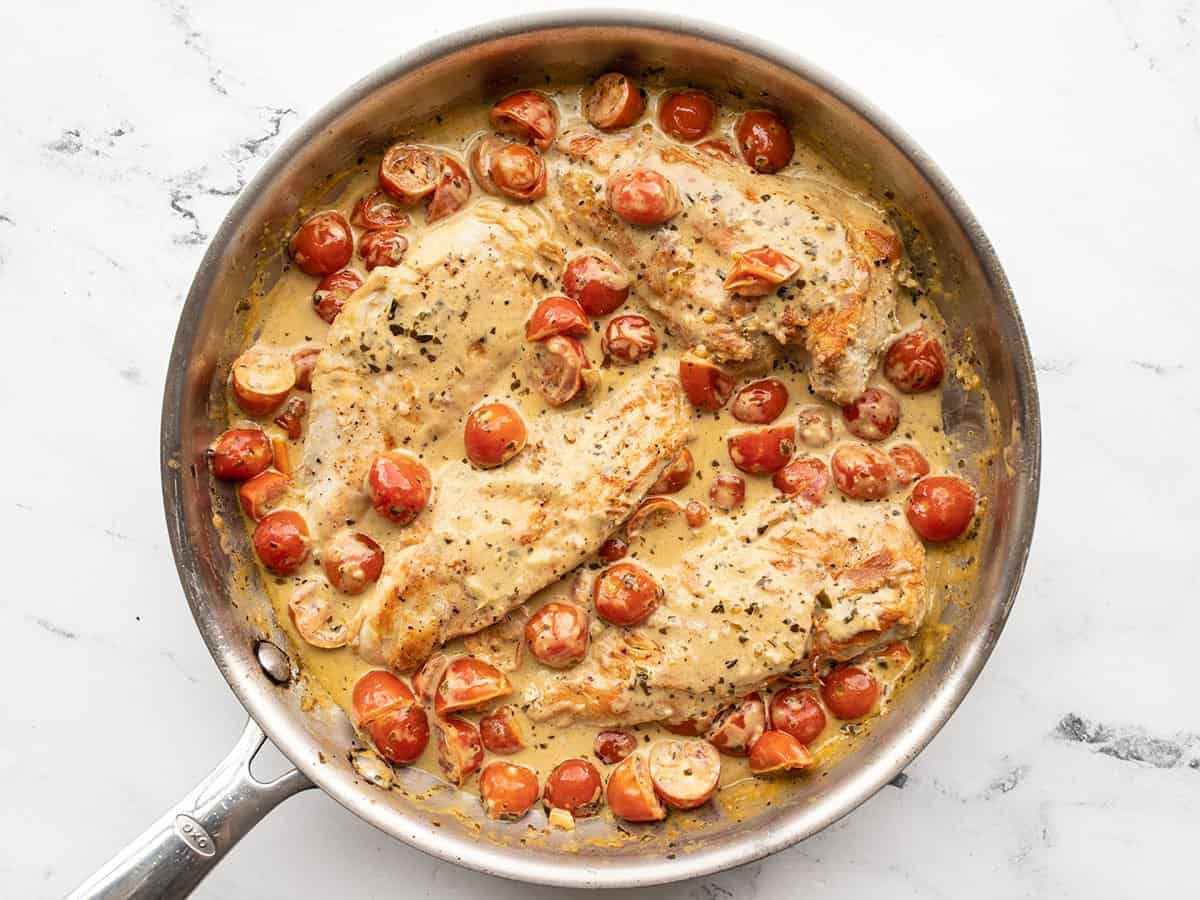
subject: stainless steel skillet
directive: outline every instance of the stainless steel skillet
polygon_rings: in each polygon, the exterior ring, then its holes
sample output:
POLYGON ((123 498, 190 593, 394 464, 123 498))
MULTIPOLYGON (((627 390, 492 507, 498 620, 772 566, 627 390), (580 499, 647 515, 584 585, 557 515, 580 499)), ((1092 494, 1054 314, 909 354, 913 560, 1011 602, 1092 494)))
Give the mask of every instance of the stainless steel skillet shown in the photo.
POLYGON ((73 895, 79 897, 182 896, 191 890, 249 828, 289 795, 315 785, 377 828, 430 854, 489 873, 539 883, 586 887, 649 885, 707 874, 765 856, 821 830, 859 805, 906 766, 936 733, 965 696, 997 641, 1016 594, 1033 532, 1040 462, 1039 416, 1032 360, 1011 290, 990 244, 960 197, 922 151, 882 114, 826 73, 758 40, 683 19, 629 12, 588 12, 529 17, 491 24, 430 43, 363 79, 315 115, 276 152, 242 193, 206 253, 183 309, 170 360, 162 418, 162 478, 169 533, 181 580, 198 627, 221 671, 251 717, 232 753, 198 787, 73 895), (272 269, 303 195, 324 177, 389 142, 399 128, 460 100, 488 101, 511 86, 537 84, 548 74, 580 81, 614 66, 633 72, 665 70, 673 80, 752 97, 784 110, 838 166, 903 211, 927 271, 937 273, 933 297, 949 326, 952 348, 973 363, 984 391, 947 390, 945 428, 964 445, 964 459, 974 466, 982 449, 994 448, 993 462, 974 472, 989 508, 975 589, 943 617, 953 627, 943 648, 850 755, 791 788, 788 799, 741 821, 714 810, 705 828, 682 833, 650 828, 618 841, 610 823, 594 822, 581 834, 528 842, 526 827, 488 821, 479 807, 413 769, 393 775, 362 766, 348 722, 338 713, 303 710, 300 677, 255 574, 229 493, 212 489, 203 451, 221 428, 224 372, 241 336, 241 301, 261 268, 272 269), (268 736, 296 768, 268 785, 253 779, 248 765, 268 736))

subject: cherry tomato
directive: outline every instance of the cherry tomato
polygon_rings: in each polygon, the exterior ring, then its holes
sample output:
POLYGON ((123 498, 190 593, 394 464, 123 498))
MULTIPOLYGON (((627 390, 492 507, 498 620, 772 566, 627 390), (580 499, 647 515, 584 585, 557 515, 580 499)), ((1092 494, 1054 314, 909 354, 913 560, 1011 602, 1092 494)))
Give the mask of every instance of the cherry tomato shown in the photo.
POLYGON ((531 357, 531 376, 536 389, 545 401, 552 406, 561 406, 573 399, 584 387, 583 372, 591 367, 583 346, 575 337, 556 335, 542 341, 536 342, 531 357))
POLYGON ((499 131, 516 135, 525 140, 530 140, 542 151, 547 150, 553 142, 557 132, 557 111, 551 99, 536 91, 525 90, 511 94, 495 104, 490 113, 491 125, 499 131))
POLYGON ((606 801, 614 816, 630 822, 653 822, 665 818, 666 810, 657 796, 650 772, 646 754, 642 751, 635 751, 625 758, 609 776, 606 791, 606 801))
POLYGON ((586 313, 578 302, 568 297, 555 295, 541 300, 526 324, 526 339, 535 341, 561 334, 579 337, 586 336, 590 330, 590 323, 586 313))
POLYGON ((578 303, 591 316, 606 316, 621 306, 627 298, 630 290, 630 280, 617 264, 604 257, 593 255, 582 255, 572 258, 566 265, 563 278, 564 292, 578 303))
POLYGON ((666 723, 664 726, 666 730, 675 735, 689 737, 700 737, 706 735, 716 716, 711 716, 689 719, 674 723, 666 723))
POLYGON ((274 419, 274 423, 284 430, 292 441, 301 438, 303 417, 306 415, 307 405, 303 399, 294 396, 289 398, 285 404, 282 412, 274 419))
POLYGON ((658 340, 653 324, 646 317, 636 314, 626 314, 613 317, 608 323, 602 339, 602 349, 605 355, 622 364, 635 364, 652 355, 657 348, 658 340))
POLYGON ((673 461, 669 464, 649 490, 649 494, 673 494, 688 486, 691 482, 694 474, 694 461, 691 453, 687 448, 683 448, 673 461))
POLYGON ((295 367, 287 354, 268 349, 252 347, 241 354, 234 362, 231 373, 232 388, 236 402, 243 411, 252 416, 264 416, 274 411, 283 401, 295 385, 295 367))
POLYGON ((794 143, 791 133, 776 114, 765 110, 752 110, 743 114, 737 122, 735 133, 738 145, 746 162, 759 172, 770 174, 775 173, 789 164, 794 154, 794 143))
POLYGON ((598 556, 603 562, 608 563, 616 562, 627 554, 628 550, 628 544, 620 538, 615 536, 607 539, 602 543, 598 551, 598 556))
POLYGON ((415 699, 412 691, 404 682, 392 673, 385 670, 372 670, 359 678, 354 687, 352 694, 352 700, 359 725, 366 725, 388 711, 411 704, 415 699))
POLYGON ((602 130, 609 130, 627 127, 637 121, 644 111, 645 103, 642 93, 627 75, 617 72, 609 72, 597 79, 583 92, 582 103, 584 114, 590 124, 602 130))
POLYGON ((813 448, 825 447, 831 442, 833 435, 831 414, 826 408, 819 406, 807 406, 800 409, 798 413, 798 439, 807 446, 813 448))
POLYGON ((712 158, 726 163, 733 164, 737 162, 737 157, 733 149, 726 140, 710 139, 696 145, 697 150, 712 158))
POLYGON ((654 789, 669 806, 684 810, 696 808, 708 801, 717 788, 721 770, 721 762, 717 749, 706 741, 659 740, 651 746, 649 754, 649 773, 654 789))
POLYGON ((765 705, 759 693, 752 693, 720 712, 714 721, 707 735, 707 739, 719 752, 733 756, 747 756, 751 747, 766 728, 767 717, 765 705))
POLYGON ((388 228, 365 232, 358 241, 358 253, 368 271, 381 266, 396 266, 401 262, 408 248, 408 240, 399 229, 388 228))
POLYGON ((260 519, 280 502, 287 492, 289 481, 287 477, 278 472, 267 470, 244 482, 239 488, 239 501, 246 514, 256 521, 260 519))
POLYGON ((278 510, 270 513, 258 522, 253 535, 253 542, 258 557, 269 570, 280 575, 289 575, 297 571, 309 554, 309 532, 305 520, 298 512, 291 510, 278 510))
POLYGON ((470 721, 456 717, 435 720, 438 728, 438 758, 439 764, 447 779, 460 788, 470 775, 478 770, 483 761, 484 753, 478 729, 470 721))
POLYGON ((272 464, 272 452, 270 442, 266 434, 258 429, 232 429, 221 434, 210 451, 210 462, 214 476, 225 481, 243 481, 254 477, 263 472, 272 464))
POLYGON ((646 497, 626 522, 626 533, 630 540, 638 537, 644 528, 648 526, 656 526, 677 515, 683 514, 684 510, 681 505, 669 497, 662 495, 646 497))
POLYGON ((527 438, 526 426, 520 414, 512 407, 503 403, 491 403, 476 408, 468 415, 464 431, 464 442, 467 456, 473 465, 483 469, 502 465, 520 453, 525 446, 527 438))
POLYGON ((891 492, 893 472, 890 458, 877 448, 864 444, 843 444, 836 449, 831 460, 831 468, 834 482, 840 491, 851 498, 867 500, 880 500, 891 492))
POLYGON ((462 165, 456 159, 443 154, 441 161, 441 174, 426 208, 426 223, 431 224, 449 216, 463 208, 469 200, 471 193, 471 181, 462 165))
POLYGON ((576 819, 594 816, 601 806, 602 782, 600 774, 594 765, 585 759, 573 758, 559 763, 547 777, 543 797, 544 803, 547 809, 557 808, 566 810, 576 819))
POLYGON ((665 176, 655 170, 644 168, 633 168, 614 173, 607 178, 606 195, 609 206, 616 215, 635 225, 656 226, 667 222, 681 211, 681 203, 678 191, 673 183, 665 176))
POLYGON ((815 505, 822 503, 827 496, 830 480, 830 473, 823 460, 813 457, 799 457, 791 460, 773 475, 772 483, 780 492, 787 496, 798 496, 815 505))
POLYGON ((456 658, 449 663, 435 693, 434 710, 440 716, 453 711, 477 708, 512 692, 512 687, 507 677, 493 665, 477 658, 468 656, 456 658))
POLYGON ((915 447, 911 445, 899 445, 889 449, 888 454, 892 462, 897 481, 903 484, 910 484, 929 474, 930 470, 929 464, 921 452, 915 447))
POLYGON ((690 528, 699 528, 708 520, 709 516, 708 508, 701 502, 692 498, 688 502, 685 508, 685 518, 690 528))
POLYGON ((876 679, 868 672, 856 666, 846 665, 832 670, 822 683, 821 694, 826 706, 837 717, 843 719, 859 719, 869 714, 874 707, 879 695, 879 688, 876 679))
POLYGON ((842 417, 849 431, 861 439, 871 441, 879 441, 889 436, 897 427, 900 415, 899 403, 890 393, 874 388, 868 388, 851 402, 842 406, 842 417))
POLYGON ((785 385, 777 379, 769 378, 752 382, 739 390, 733 400, 730 410, 731 414, 737 421, 749 424, 769 424, 777 418, 787 406, 789 396, 785 385))
POLYGON ((372 230, 386 228, 404 228, 410 224, 410 217, 402 211, 400 206, 394 202, 381 190, 373 189, 362 195, 356 203, 351 215, 350 223, 366 230, 372 230))
POLYGON ((597 614, 607 622, 620 626, 634 626, 644 621, 654 612, 662 596, 661 589, 650 574, 634 563, 618 563, 604 570, 596 580, 593 596, 597 614))
POLYGON ((735 383, 734 378, 718 366, 706 359, 689 352, 680 357, 679 376, 684 392, 693 406, 706 411, 714 411, 719 409, 728 401, 735 383))
POLYGON ((573 604, 550 602, 541 607, 527 622, 524 633, 532 655, 545 665, 555 668, 566 668, 582 660, 586 654, 589 640, 589 614, 573 604))
POLYGON ((401 452, 390 451, 375 458, 368 472, 368 489, 374 510, 398 525, 409 525, 428 504, 431 488, 431 478, 428 469, 417 460, 401 452))
POLYGON ((869 243, 879 259, 885 262, 893 262, 899 259, 903 251, 903 245, 899 237, 893 232, 883 232, 872 229, 865 229, 863 233, 865 240, 869 243))
POLYGON ((498 707, 495 711, 479 720, 479 729, 483 746, 490 752, 500 754, 509 754, 517 752, 527 746, 522 725, 514 708, 506 705, 498 707))
POLYGON ((739 430, 727 436, 727 445, 731 460, 738 469, 749 474, 763 474, 775 472, 787 464, 795 450, 795 427, 791 425, 775 425, 739 430))
POLYGON ((319 283, 313 295, 314 308, 321 319, 331 324, 340 312, 348 299, 362 284, 362 279, 353 270, 343 269, 325 276, 319 283))
POLYGON ((822 733, 826 725, 826 715, 815 690, 789 687, 778 691, 771 699, 769 710, 770 714, 770 727, 789 734, 803 745, 809 745, 822 733))
POLYGON ((712 128, 716 115, 716 107, 712 99, 704 92, 697 90, 684 90, 670 93, 660 100, 658 109, 660 126, 668 135, 682 141, 691 142, 705 136, 712 128))
POLYGON ((327 275, 344 267, 350 260, 353 250, 353 235, 348 222, 342 214, 333 210, 325 210, 312 215, 301 224, 289 242, 289 250, 298 267, 308 275, 327 275))
POLYGON ((435 652, 425 661, 412 677, 413 688, 418 698, 423 704, 432 705, 439 685, 449 664, 449 660, 442 652, 435 652))
POLYGON ((394 763, 407 764, 418 758, 428 742, 429 732, 425 711, 415 703, 411 689, 390 672, 376 670, 363 675, 356 684, 353 693, 353 703, 360 727, 368 732, 381 755, 394 763))
POLYGON ((437 186, 441 176, 441 155, 430 149, 412 144, 398 143, 388 148, 381 161, 379 171, 379 181, 382 188, 388 195, 404 204, 412 205, 431 195, 437 186))
POLYGON ((329 582, 338 590, 351 595, 358 594, 380 578, 384 560, 383 550, 377 542, 365 534, 344 530, 337 533, 323 552, 322 564, 329 582))
POLYGON ((722 472, 717 474, 710 488, 709 496, 712 503, 719 509, 726 511, 731 511, 740 507, 744 504, 746 487, 745 481, 741 476, 727 472, 722 472))
POLYGON ((914 488, 907 503, 906 516, 913 529, 926 541, 941 542, 957 538, 966 530, 974 515, 976 503, 975 491, 966 481, 955 476, 934 476, 921 479, 914 488))
POLYGON ((304 391, 311 391, 313 374, 320 352, 320 347, 303 347, 293 352, 291 357, 295 374, 295 388, 304 391))
POLYGON ((726 291, 746 297, 759 297, 769 295, 800 271, 800 262, 767 246, 744 251, 736 259, 722 285, 726 291))
POLYGON ((943 379, 946 366, 946 355, 939 340, 925 329, 919 329, 903 335, 890 345, 885 356, 883 370, 888 380, 904 393, 918 393, 930 390, 939 385, 943 379))
POLYGON ((774 772, 808 768, 813 764, 814 760, 811 754, 803 744, 790 734, 783 731, 766 731, 751 749, 749 763, 751 771, 756 774, 765 774, 774 772))
POLYGON ((498 194, 520 200, 532 200, 545 196, 547 185, 547 170, 541 154, 534 148, 493 137, 485 137, 476 143, 471 154, 472 169, 478 180, 490 193, 498 194))
POLYGON ((524 816, 537 800, 539 784, 536 774, 527 767, 503 761, 495 761, 484 767, 480 777, 480 792, 486 815, 494 819, 516 820, 524 816))
POLYGON ((637 749, 637 740, 634 734, 629 731, 620 729, 599 731, 594 739, 593 752, 604 764, 613 765, 621 761, 637 749))

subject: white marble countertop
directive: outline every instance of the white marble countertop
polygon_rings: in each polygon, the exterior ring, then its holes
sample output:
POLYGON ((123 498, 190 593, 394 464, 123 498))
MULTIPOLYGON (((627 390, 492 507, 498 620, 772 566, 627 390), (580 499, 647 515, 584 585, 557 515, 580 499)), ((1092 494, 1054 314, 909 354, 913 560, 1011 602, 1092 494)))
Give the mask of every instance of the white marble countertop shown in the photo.
MULTIPOLYGON (((1009 3, 1000 8, 958 2, 754 4, 643 2, 785 41, 886 108, 947 171, 992 237, 1016 289, 1038 363, 1046 439, 1041 514, 1024 588, 997 651, 964 705, 910 769, 903 789, 889 787, 829 831, 757 865, 652 892, 663 898, 790 897, 824 892, 895 897, 1130 896, 1190 885, 1200 817, 1200 718, 1189 660, 1200 628, 1200 485, 1194 456, 1200 443, 1200 295, 1200 9, 1194 0, 1009 3)), ((5 693, 0 759, 0 895, 30 898, 62 895, 190 788, 229 748, 245 716, 208 657, 182 598, 164 531, 157 464, 160 390, 179 308, 205 245, 238 191, 280 139, 341 88, 410 46, 494 15, 554 7, 553 3, 419 5, 361 0, 341 10, 276 1, 252 3, 125 0, 109 4, 8 4, 1 13, 0 294, 7 347, 0 389, 7 436, 0 444, 0 534, 5 548, 7 640, 0 661, 5 693)), ((318 792, 307 792, 269 816, 200 888, 199 897, 563 897, 567 892, 510 884, 432 860, 376 832, 318 792)))

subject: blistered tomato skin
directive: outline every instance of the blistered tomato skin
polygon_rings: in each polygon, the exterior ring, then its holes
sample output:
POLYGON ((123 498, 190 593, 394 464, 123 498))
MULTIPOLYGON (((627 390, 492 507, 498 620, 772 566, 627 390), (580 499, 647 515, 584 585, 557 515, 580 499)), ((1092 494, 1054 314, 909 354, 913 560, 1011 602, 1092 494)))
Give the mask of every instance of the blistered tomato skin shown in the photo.
POLYGON ((656 609, 662 594, 661 589, 650 574, 640 566, 633 563, 618 563, 604 570, 597 579, 594 587, 593 598, 597 613, 604 620, 617 626, 635 626, 646 620, 656 609))
POLYGON ((637 738, 632 732, 622 729, 612 729, 598 732, 594 740, 593 751, 602 762, 609 765, 614 765, 629 756, 637 747, 637 738))
POLYGON ((247 515, 257 522, 282 500, 288 489, 289 481, 287 477, 276 471, 266 470, 243 482, 239 488, 239 502, 247 515))
POLYGON ((649 774, 655 790, 670 807, 683 810, 694 809, 708 801, 716 790, 721 772, 721 762, 717 749, 707 741, 659 740, 652 745, 649 752, 649 774))
POLYGON ((409 525, 427 505, 431 492, 431 479, 428 469, 416 459, 401 452, 391 451, 375 458, 368 472, 368 491, 375 511, 398 525, 409 525))
POLYGON ((741 430, 731 433, 727 438, 727 446, 731 460, 738 469, 749 474, 770 474, 783 468, 791 458, 795 450, 795 428, 791 425, 775 425, 741 430))
POLYGON ((739 508, 744 504, 746 488, 745 481, 741 476, 727 472, 720 472, 715 478, 709 492, 711 503, 719 509, 726 511, 731 511, 739 508))
POLYGON ((499 707, 490 714, 481 718, 479 724, 481 740, 485 749, 492 753, 501 754, 509 754, 518 752, 527 746, 523 728, 516 712, 513 707, 505 705, 499 707))
POLYGON ((321 561, 328 580, 337 590, 350 595, 359 594, 380 578, 384 561, 384 552, 378 543, 365 534, 345 530, 337 533, 324 551, 321 561))
POLYGON ((543 798, 546 809, 564 809, 577 819, 595 815, 600 808, 603 785, 600 774, 593 764, 584 759, 572 758, 557 765, 547 778, 543 798))
POLYGON ((410 144, 399 143, 389 147, 381 161, 379 171, 379 181, 382 188, 387 194, 403 204, 413 205, 431 195, 437 187, 441 174, 441 156, 428 148, 410 144))
POLYGON ((370 271, 378 267, 395 266, 401 262, 410 244, 404 234, 398 228, 385 228, 366 232, 361 236, 358 246, 358 254, 366 269, 370 271))
POLYGON ((536 342, 530 358, 530 374, 535 387, 546 403, 552 406, 562 406, 574 399, 584 388, 583 373, 591 367, 584 348, 577 338, 561 335, 555 335, 545 340, 536 342))
POLYGON ((367 230, 372 230, 384 228, 404 228, 410 224, 410 217, 402 211, 401 207, 380 190, 374 189, 359 197, 351 215, 351 224, 367 230))
POLYGON ((426 224, 432 224, 457 212, 466 206, 471 194, 471 182, 464 167, 455 158, 443 155, 441 162, 441 175, 426 207, 426 224))
POLYGON ((880 441, 891 435, 898 425, 900 416, 900 406, 895 397, 886 391, 874 388, 868 388, 851 402, 842 406, 843 420, 847 428, 854 436, 867 441, 880 441))
POLYGON ((865 670, 855 666, 845 665, 835 669, 827 675, 821 688, 821 694, 827 708, 840 719, 851 720, 863 718, 873 710, 879 696, 879 687, 875 677, 865 670))
POLYGON ((830 473, 823 460, 813 457, 798 457, 791 460, 774 474, 772 480, 773 486, 786 496, 799 497, 815 505, 821 504, 827 498, 830 481, 830 473))
POLYGON ((471 155, 472 170, 485 189, 492 193, 518 200, 531 201, 543 197, 546 192, 548 181, 547 168, 541 155, 535 148, 498 139, 485 137, 476 144, 471 155))
POLYGON ((607 325, 602 340, 602 349, 606 356, 623 365, 633 365, 651 356, 658 347, 658 337, 652 324, 646 317, 636 314, 626 314, 613 317, 607 325))
POLYGON ((474 657, 460 657, 450 662, 435 692, 434 711, 440 716, 451 712, 481 707, 512 692, 512 687, 507 677, 493 665, 474 657))
POLYGON ((930 542, 944 542, 959 537, 967 528, 975 515, 976 497, 974 489, 964 480, 955 476, 934 476, 920 479, 913 489, 906 506, 906 516, 910 524, 921 537, 930 542))
POLYGON ((323 321, 332 324, 350 296, 362 285, 362 280, 353 270, 343 269, 326 276, 320 281, 313 295, 313 302, 316 313, 323 321))
POLYGON ((705 136, 711 131, 716 115, 716 106, 710 97, 702 91, 694 90, 682 90, 665 95, 659 102, 659 123, 664 132, 676 139, 687 142, 695 141, 705 136))
POLYGON ((591 329, 587 314, 578 302, 568 297, 555 295, 541 300, 526 324, 526 338, 531 341, 543 340, 556 335, 567 335, 577 337, 587 336, 591 329))
POLYGON ((655 791, 654 783, 651 779, 646 753, 638 749, 625 758, 609 776, 606 791, 606 801, 613 814, 623 820, 636 823, 659 821, 666 817, 666 810, 655 791))
POLYGON ((428 721, 424 710, 416 703, 412 692, 406 684, 390 672, 375 670, 361 676, 353 691, 353 703, 358 723, 371 737, 376 747, 385 758, 394 763, 405 764, 415 761, 424 749, 429 739, 428 721))
POLYGON ((630 280, 617 264, 604 257, 586 254, 574 257, 566 264, 563 279, 563 288, 568 297, 578 302, 585 312, 592 316, 603 316, 613 312, 625 302, 630 290, 630 280))
POLYGON ((749 763, 751 771, 756 774, 763 774, 807 768, 814 764, 814 759, 806 746, 787 732, 774 730, 765 732, 751 749, 749 763))
POLYGON ((645 226, 657 226, 666 223, 681 211, 681 202, 677 188, 665 175, 652 169, 634 168, 614 173, 607 179, 606 192, 608 204, 614 213, 631 224, 645 226))
POLYGON ((720 712, 708 731, 707 740, 721 753, 733 756, 747 756, 751 747, 765 729, 767 720, 765 703, 757 692, 743 698, 720 712))
POLYGON ((663 472, 655 483, 651 486, 649 494, 674 494, 691 484, 695 469, 693 457, 688 448, 683 448, 675 459, 663 472))
POLYGON ((773 174, 789 164, 794 154, 794 142, 790 132, 780 118, 774 113, 764 110, 753 110, 744 113, 738 121, 735 132, 738 145, 744 159, 751 167, 764 174, 773 174))
POLYGON ((918 393, 931 390, 943 382, 946 366, 946 355, 940 341, 925 329, 919 329, 903 335, 890 345, 884 359, 883 370, 888 380, 904 393, 918 393))
POLYGON ((896 480, 901 484, 905 485, 910 484, 930 473, 930 466, 923 454, 915 447, 911 445, 899 445, 889 449, 888 454, 893 464, 896 480))
POLYGON ((587 652, 589 640, 589 614, 574 604, 551 602, 541 607, 527 622, 525 628, 525 638, 532 655, 542 663, 553 668, 564 668, 574 665, 583 659, 587 652))
POLYGON ((769 378, 752 382, 739 389, 733 400, 730 409, 731 415, 739 422, 758 425, 769 424, 779 417, 787 405, 789 397, 786 386, 777 379, 769 378))
POLYGON ((735 382, 733 377, 711 361, 689 352, 681 357, 679 365, 679 377, 685 394, 694 407, 706 411, 715 411, 723 407, 732 393, 735 382))
POLYGON ((509 405, 502 403, 492 403, 474 409, 468 417, 464 430, 464 442, 467 455, 472 464, 480 468, 489 468, 503 465, 520 453, 525 447, 527 439, 527 429, 519 412, 509 405))
POLYGON ((278 575, 290 575, 297 571, 308 556, 309 548, 309 532, 306 522, 298 512, 291 510, 278 510, 268 514, 258 522, 253 535, 253 542, 257 555, 266 568, 278 575))
POLYGON ((785 688, 775 693, 771 700, 769 710, 771 728, 788 733, 803 745, 810 745, 825 729, 827 718, 816 691, 803 688, 785 688))
POLYGON ((289 250, 297 266, 306 274, 318 276, 327 275, 344 267, 350 260, 353 250, 353 236, 349 223, 341 213, 332 209, 316 213, 304 221, 293 235, 289 243, 289 250))
POLYGON ((272 463, 272 449, 267 435, 259 429, 232 429, 222 433, 211 449, 211 468, 215 477, 228 481, 243 481, 253 478, 266 470, 272 463))
POLYGON ((585 89, 582 97, 584 113, 590 124, 602 130, 612 130, 628 127, 640 118, 645 107, 643 94, 630 78, 620 72, 611 72, 603 75, 585 89))
POLYGON ((536 774, 527 767, 503 761, 491 762, 483 770, 480 777, 480 792, 486 815, 493 819, 514 820, 523 817, 538 799, 538 782, 536 774))
POLYGON ((554 103, 547 96, 536 91, 526 90, 510 94, 494 105, 490 114, 491 125, 498 130, 531 141, 543 152, 551 146, 557 133, 558 114, 554 103))
POLYGON ((851 498, 865 500, 879 500, 891 493, 894 473, 890 458, 880 450, 867 444, 843 444, 836 449, 831 460, 831 466, 834 482, 841 492, 851 498))

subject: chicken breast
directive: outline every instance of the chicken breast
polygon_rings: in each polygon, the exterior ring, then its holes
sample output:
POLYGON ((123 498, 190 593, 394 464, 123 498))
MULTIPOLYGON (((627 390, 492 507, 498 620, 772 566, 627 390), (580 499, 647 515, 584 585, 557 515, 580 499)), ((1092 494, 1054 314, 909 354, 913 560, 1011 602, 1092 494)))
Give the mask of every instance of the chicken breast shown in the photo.
MULTIPOLYGON (((811 510, 801 501, 774 499, 762 502, 711 541, 685 554, 678 564, 660 572, 647 565, 663 589, 663 601, 642 625, 630 629, 606 625, 593 633, 593 645, 585 661, 563 672, 538 667, 523 693, 528 715, 536 721, 630 724, 652 721, 677 721, 701 717, 789 672, 805 669, 815 655, 854 654, 914 632, 927 612, 924 548, 889 504, 833 504, 811 510)), ((580 579, 577 602, 589 605, 593 575, 580 579)))
POLYGON ((465 462, 451 462, 433 471, 434 493, 429 510, 421 516, 423 539, 391 561, 375 592, 363 602, 352 628, 358 653, 369 661, 406 671, 420 664, 436 647, 456 636, 474 633, 498 621, 534 593, 579 566, 633 512, 656 479, 689 440, 691 413, 676 377, 652 372, 634 377, 587 406, 530 422, 529 443, 520 455, 501 468, 478 471, 465 462))
POLYGON ((667 140, 648 126, 621 136, 599 136, 580 129, 565 132, 558 143, 568 156, 557 172, 556 215, 581 244, 598 246, 635 274, 640 298, 668 321, 672 333, 725 363, 769 363, 784 345, 799 345, 808 353, 810 382, 817 394, 842 404, 862 392, 886 342, 897 330, 896 310, 902 246, 880 209, 812 177, 758 175, 743 165, 730 164, 667 140), (604 186, 608 174, 637 166, 653 169, 670 178, 682 198, 682 211, 665 226, 649 229, 628 225, 607 207, 604 186), (724 280, 739 253, 767 245, 799 262, 799 273, 764 298, 737 296, 724 288, 724 280))

